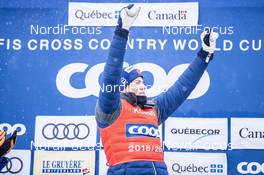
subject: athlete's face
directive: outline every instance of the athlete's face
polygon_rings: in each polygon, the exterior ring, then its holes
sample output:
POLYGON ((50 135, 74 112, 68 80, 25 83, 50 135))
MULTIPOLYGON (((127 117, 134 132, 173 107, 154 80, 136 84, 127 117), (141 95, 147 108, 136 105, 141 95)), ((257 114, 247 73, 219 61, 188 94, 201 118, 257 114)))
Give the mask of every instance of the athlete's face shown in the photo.
POLYGON ((146 87, 145 86, 144 81, 142 77, 139 77, 137 78, 130 83, 126 88, 126 92, 132 92, 136 94, 138 96, 144 96, 146 95, 145 92, 146 87))

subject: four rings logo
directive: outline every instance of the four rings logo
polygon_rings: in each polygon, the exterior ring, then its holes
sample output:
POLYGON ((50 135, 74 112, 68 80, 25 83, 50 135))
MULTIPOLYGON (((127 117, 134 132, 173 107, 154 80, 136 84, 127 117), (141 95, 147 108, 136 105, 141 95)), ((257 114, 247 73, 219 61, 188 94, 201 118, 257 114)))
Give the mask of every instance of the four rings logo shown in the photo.
POLYGON ((73 123, 66 124, 60 123, 55 124, 51 123, 47 123, 42 129, 42 134, 45 139, 50 140, 56 139, 60 140, 65 139, 71 140, 76 139, 82 140, 87 138, 88 137, 90 133, 90 129, 88 125, 84 123, 75 124, 73 123))
MULTIPOLYGON (((93 66, 87 72, 88 65, 84 63, 73 63, 67 65, 60 69, 57 75, 56 80, 56 84, 57 88, 61 94, 70 98, 83 98, 88 96, 93 95, 98 97, 100 88, 101 88, 98 81, 101 73, 102 73, 105 63, 101 63, 93 66), (73 75, 78 74, 79 76, 81 72, 85 74, 84 83, 84 88, 77 88, 72 85, 73 80, 72 79, 73 75)), ((148 97, 152 97, 156 96, 165 91, 174 84, 179 77, 190 64, 181 64, 173 67, 167 74, 164 69, 158 65, 153 63, 138 63, 133 66, 143 72, 148 72, 152 74, 153 80, 153 84, 145 86, 149 87, 146 91, 148 97)), ((205 70, 205 72, 194 90, 187 99, 192 99, 197 98, 205 94, 209 88, 210 84, 210 79, 208 74, 205 70)), ((128 63, 124 63, 124 67, 128 65, 128 63)))
POLYGON ((13 125, 13 126, 8 123, 1 123, 0 126, 0 130, 5 130, 7 134, 11 134, 12 132, 16 130, 18 131, 17 134, 18 135, 22 135, 26 133, 26 128, 24 124, 18 123, 13 125))
MULTIPOLYGON (((16 157, 11 157, 13 158, 6 158, 7 162, 6 166, 0 171, 0 174, 10 173, 12 174, 16 174, 20 173, 23 168, 23 162, 20 158, 16 157)), ((4 163, 2 162, 0 162, 0 163, 4 163)), ((4 161, 3 159, 2 161, 4 161)))

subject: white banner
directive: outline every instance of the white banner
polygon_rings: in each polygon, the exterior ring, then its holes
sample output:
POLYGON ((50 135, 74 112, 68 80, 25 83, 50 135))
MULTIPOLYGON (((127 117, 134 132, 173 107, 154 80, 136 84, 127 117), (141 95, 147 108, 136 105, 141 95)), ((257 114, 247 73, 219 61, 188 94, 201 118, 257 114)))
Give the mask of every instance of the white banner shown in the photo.
POLYGON ((165 144, 168 148, 179 149, 183 148, 186 149, 210 149, 214 150, 219 149, 223 150, 227 148, 228 137, 227 120, 226 118, 175 118, 171 117, 166 120, 165 125, 165 144))
POLYGON ((264 124, 264 118, 231 118, 231 148, 234 149, 263 149, 264 147, 264 127, 263 122, 264 124))
POLYGON ((11 150, 11 152, 6 155, 8 163, 6 165, 0 172, 0 174, 11 175, 15 174, 20 175, 30 175, 31 150, 11 150))
POLYGON ((95 175, 95 151, 35 151, 34 156, 34 175, 67 175, 71 174, 78 175, 95 175))
MULTIPOLYGON (((134 26, 194 26, 198 25, 198 19, 199 13, 198 6, 198 2, 189 2, 185 3, 134 3, 138 6, 141 6, 141 10, 138 17, 133 25, 134 26)), ((68 10, 68 25, 73 26, 116 26, 119 13, 120 9, 129 5, 125 3, 94 3, 74 2, 70 2, 68 10)))
POLYGON ((164 158, 167 165, 169 174, 172 175, 211 175, 215 174, 216 175, 227 175, 227 161, 226 154, 222 153, 207 153, 175 152, 165 152, 164 154, 164 158))
POLYGON ((38 151, 39 150, 46 149, 44 150, 50 149, 61 150, 61 151, 66 149, 66 147, 70 147, 74 150, 93 150, 96 145, 96 141, 97 127, 96 122, 94 116, 36 116, 35 133, 35 140, 34 145, 38 151))

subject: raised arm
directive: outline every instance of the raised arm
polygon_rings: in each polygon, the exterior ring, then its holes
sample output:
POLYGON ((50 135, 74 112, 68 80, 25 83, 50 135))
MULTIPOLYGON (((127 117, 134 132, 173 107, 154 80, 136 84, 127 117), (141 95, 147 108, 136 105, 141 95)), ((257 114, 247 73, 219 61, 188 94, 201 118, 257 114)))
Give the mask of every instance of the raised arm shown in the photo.
POLYGON ((120 81, 126 47, 128 36, 130 26, 132 25, 138 15, 140 8, 136 8, 136 11, 133 7, 133 5, 129 5, 131 6, 126 7, 121 10, 120 15, 118 21, 118 25, 115 30, 114 37, 113 37, 109 51, 109 53, 104 69, 102 76, 102 79, 100 83, 101 87, 98 102, 96 108, 97 121, 101 124, 104 125, 110 124, 112 119, 113 115, 118 109, 120 105, 120 93, 119 89, 120 81), (107 89, 104 87, 113 87, 107 89), (110 89, 112 89, 111 91, 107 91, 110 89))
POLYGON ((198 52, 197 56, 192 62, 189 66, 179 78, 172 87, 171 87, 164 93, 155 98, 154 101, 156 105, 159 115, 159 123, 163 122, 182 104, 190 94, 196 86, 208 65, 209 61, 212 60, 215 47, 216 39, 218 38, 218 34, 213 32, 209 33, 204 32, 201 34, 202 44, 202 49, 198 52))
POLYGON ((122 70, 123 63, 125 52, 126 42, 127 44, 128 31, 117 26, 115 30, 115 32, 110 48, 108 58, 106 62, 102 76, 101 87, 98 103, 101 110, 106 114, 112 114, 117 108, 119 104, 120 98, 120 93, 116 85, 119 85, 120 81, 120 78, 122 70), (106 91, 106 87, 110 87, 115 88, 110 91, 106 91))

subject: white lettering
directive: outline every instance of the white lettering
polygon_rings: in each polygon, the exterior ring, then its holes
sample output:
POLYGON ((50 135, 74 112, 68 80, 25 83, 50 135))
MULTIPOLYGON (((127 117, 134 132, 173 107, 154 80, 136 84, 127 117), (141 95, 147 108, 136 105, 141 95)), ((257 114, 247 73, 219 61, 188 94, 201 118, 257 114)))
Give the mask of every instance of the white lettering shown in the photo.
POLYGON ((264 173, 264 163, 261 164, 257 162, 253 162, 249 163, 250 162, 240 162, 237 166, 237 171, 242 174, 255 174, 264 173))
MULTIPOLYGON (((57 89, 65 96, 72 98, 83 98, 88 96, 93 95, 98 97, 100 89, 99 81, 99 77, 103 70, 105 63, 101 63, 94 66, 89 69, 86 74, 85 79, 85 86, 81 88, 76 88, 71 84, 71 80, 72 76, 76 73, 84 73, 88 67, 88 65, 84 63, 74 63, 67 65, 60 69, 57 75, 56 80, 57 89)), ((137 68, 143 72, 148 72, 152 74, 153 78, 153 84, 146 86, 151 88, 146 89, 146 93, 148 97, 152 97, 156 96, 165 91, 175 83, 179 77, 184 71, 188 66, 190 64, 184 64, 175 66, 170 70, 168 75, 163 68, 158 65, 151 63, 139 63, 134 65, 135 68, 137 68)), ((189 99, 197 98, 205 94, 209 88, 210 84, 210 80, 209 76, 207 72, 205 72, 201 79, 194 90, 188 98, 189 99)))

